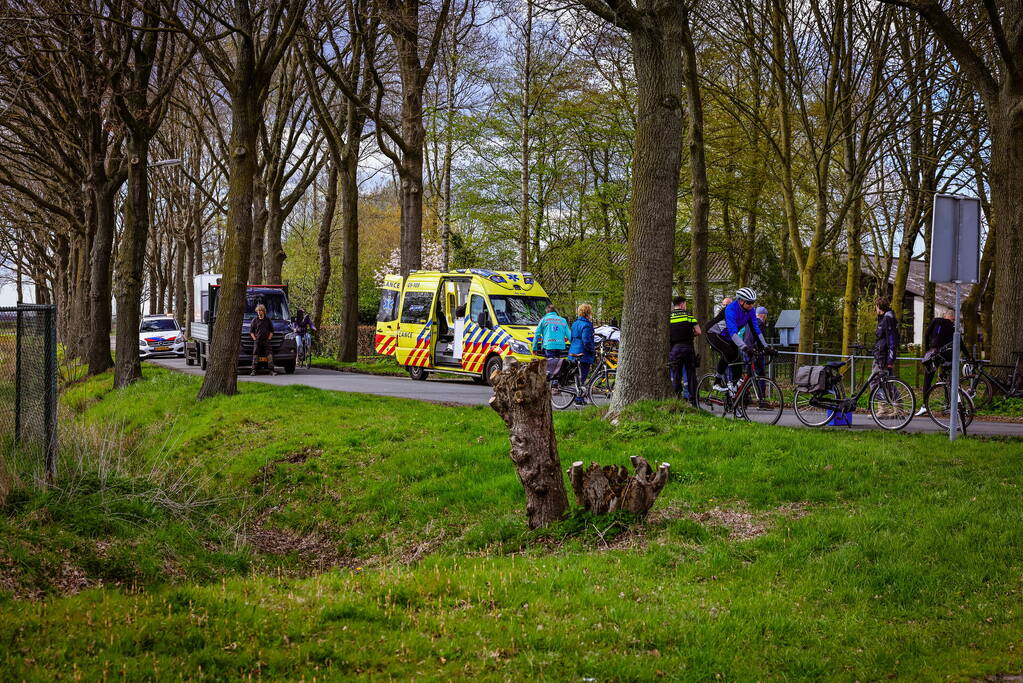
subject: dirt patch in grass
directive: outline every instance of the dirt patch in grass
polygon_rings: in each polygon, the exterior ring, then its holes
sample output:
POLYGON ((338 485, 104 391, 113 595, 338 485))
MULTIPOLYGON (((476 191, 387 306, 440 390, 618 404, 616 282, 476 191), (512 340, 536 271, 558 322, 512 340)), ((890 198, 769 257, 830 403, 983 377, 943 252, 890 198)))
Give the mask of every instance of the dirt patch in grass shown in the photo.
POLYGON ((648 523, 659 523, 677 519, 687 519, 705 526, 719 527, 727 530, 729 540, 742 541, 753 539, 768 533, 775 525, 779 517, 787 519, 799 519, 809 514, 810 503, 800 502, 788 503, 768 511, 751 511, 745 501, 737 501, 734 505, 727 507, 718 506, 705 510, 695 510, 686 506, 672 505, 654 511, 648 519, 648 523))
MULTIPOLYGON (((276 511, 281 509, 283 504, 271 508, 258 517, 251 529, 243 535, 259 554, 283 558, 291 556, 297 559, 297 566, 292 567, 291 573, 302 576, 325 572, 336 567, 354 567, 358 565, 356 559, 340 552, 337 541, 318 531, 307 533, 300 533, 294 530, 268 526, 268 519, 276 511)), ((288 571, 288 567, 282 567, 283 571, 288 571)))
POLYGON ((279 465, 284 464, 298 464, 303 463, 312 458, 317 458, 323 455, 323 449, 312 447, 306 447, 301 450, 273 460, 261 467, 258 471, 252 478, 252 483, 259 484, 265 484, 271 477, 279 465))
POLYGON ((27 584, 23 581, 15 563, 8 558, 0 556, 0 592, 7 592, 12 594, 16 600, 39 600, 44 598, 48 592, 54 593, 64 596, 73 595, 90 588, 101 586, 102 582, 97 579, 89 577, 82 569, 68 560, 64 560, 57 566, 53 568, 49 588, 46 592, 40 587, 27 584))

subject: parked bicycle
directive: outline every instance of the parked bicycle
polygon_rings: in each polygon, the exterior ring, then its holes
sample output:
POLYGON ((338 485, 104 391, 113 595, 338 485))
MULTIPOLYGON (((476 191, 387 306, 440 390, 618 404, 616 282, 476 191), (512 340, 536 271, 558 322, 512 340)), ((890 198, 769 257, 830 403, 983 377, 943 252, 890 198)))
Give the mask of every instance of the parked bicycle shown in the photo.
POLYGON ((596 344, 595 360, 587 381, 588 397, 594 405, 601 406, 609 404, 615 384, 618 358, 617 343, 604 341, 596 344))
POLYGON ((557 359, 548 359, 548 375, 551 391, 551 401, 554 408, 560 410, 565 409, 574 404, 577 398, 586 399, 589 395, 588 385, 581 381, 578 361, 568 358, 561 358, 557 359))
MULTIPOLYGON (((930 360, 925 362, 938 365, 939 380, 930 387, 924 397, 924 407, 930 418, 940 427, 946 430, 950 427, 951 403, 951 344, 942 349, 930 360)), ((975 403, 966 385, 966 379, 962 378, 959 385, 958 423, 959 427, 964 433, 974 419, 976 412, 975 403)))
POLYGON ((854 413, 861 397, 870 390, 867 405, 873 420, 879 427, 889 430, 903 429, 913 418, 916 407, 915 395, 909 385, 885 371, 874 371, 853 396, 846 396, 840 369, 850 362, 850 360, 829 362, 823 366, 814 366, 821 368, 821 376, 812 378, 813 385, 796 388, 793 400, 793 407, 797 418, 803 424, 810 427, 819 427, 834 421, 836 417, 854 413))
POLYGON ((735 417, 763 424, 776 424, 781 417, 784 406, 783 394, 778 384, 773 380, 759 373, 756 368, 758 360, 763 360, 765 369, 777 353, 772 349, 767 351, 752 351, 741 361, 729 365, 734 368, 741 368, 741 377, 738 384, 718 384, 724 381, 714 373, 704 375, 699 381, 697 388, 697 403, 700 408, 715 415, 726 416, 730 413, 735 417))
POLYGON ((964 351, 964 356, 962 373, 964 388, 972 398, 975 408, 981 410, 987 408, 991 403, 996 393, 1008 398, 1023 398, 1023 372, 1020 367, 1023 356, 1023 352, 1013 352, 1014 362, 1011 375, 1007 377, 1000 377, 989 370, 993 368, 999 368, 1007 370, 1010 366, 996 366, 987 361, 974 359, 964 351))

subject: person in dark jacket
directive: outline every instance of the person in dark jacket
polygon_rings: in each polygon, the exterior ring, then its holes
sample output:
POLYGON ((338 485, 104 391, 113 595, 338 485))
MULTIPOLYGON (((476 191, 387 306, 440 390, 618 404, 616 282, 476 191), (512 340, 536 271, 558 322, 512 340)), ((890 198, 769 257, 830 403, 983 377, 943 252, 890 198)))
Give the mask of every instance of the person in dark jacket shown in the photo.
MULTIPOLYGON (((590 304, 584 303, 577 308, 578 316, 571 326, 571 337, 568 355, 579 362, 579 369, 581 382, 585 383, 590 369, 595 359, 594 332, 592 320, 592 308, 590 304)), ((575 397, 575 404, 584 405, 586 400, 582 397, 575 397)))
MULTIPOLYGON (((932 385, 937 369, 951 361, 951 345, 954 336, 955 322, 955 312, 947 309, 942 317, 935 317, 928 326, 924 335, 924 343, 925 353, 923 357, 925 371, 923 385, 923 395, 926 397, 928 391, 932 385)), ((917 416, 926 414, 927 410, 926 406, 922 406, 917 412, 917 416)))
POLYGON ((683 372, 685 380, 685 396, 693 406, 697 405, 696 387, 696 353, 694 344, 695 336, 701 335, 702 331, 696 319, 686 311, 686 297, 678 296, 673 299, 673 307, 670 320, 670 338, 669 367, 674 393, 677 398, 683 398, 683 372))
POLYGON ((875 337, 873 372, 893 370, 900 340, 898 322, 891 308, 889 298, 880 295, 876 300, 877 322, 875 337))
POLYGON ((256 375, 257 358, 266 357, 272 375, 276 375, 272 354, 271 342, 273 335, 273 325, 271 321, 266 315, 266 308, 262 303, 256 306, 256 317, 252 319, 249 331, 250 336, 254 343, 252 363, 250 375, 256 375))

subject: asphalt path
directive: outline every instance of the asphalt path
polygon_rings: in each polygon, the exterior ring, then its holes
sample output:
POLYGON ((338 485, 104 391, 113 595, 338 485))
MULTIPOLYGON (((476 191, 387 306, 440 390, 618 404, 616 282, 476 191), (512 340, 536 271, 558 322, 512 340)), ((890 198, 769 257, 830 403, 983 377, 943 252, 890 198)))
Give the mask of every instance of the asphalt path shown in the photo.
MULTIPOLYGON (((300 369, 293 374, 281 373, 275 376, 264 374, 253 376, 239 374, 239 381, 251 381, 280 386, 301 385, 327 390, 360 393, 458 405, 480 405, 488 402, 492 394, 491 387, 474 384, 471 380, 449 375, 435 374, 425 381, 414 381, 407 377, 380 376, 351 372, 342 372, 316 368, 300 369)), ((970 435, 1023 437, 1023 422, 999 422, 975 419, 969 430, 970 435)), ((202 375, 202 371, 196 366, 187 366, 183 358, 153 358, 147 362, 187 374, 202 375)), ((903 431, 917 433, 938 432, 939 428, 927 416, 914 418, 903 431)), ((853 416, 853 426, 832 428, 836 430, 859 431, 878 428, 869 415, 858 413, 853 416)), ((803 427, 788 405, 778 424, 791 427, 803 427)))

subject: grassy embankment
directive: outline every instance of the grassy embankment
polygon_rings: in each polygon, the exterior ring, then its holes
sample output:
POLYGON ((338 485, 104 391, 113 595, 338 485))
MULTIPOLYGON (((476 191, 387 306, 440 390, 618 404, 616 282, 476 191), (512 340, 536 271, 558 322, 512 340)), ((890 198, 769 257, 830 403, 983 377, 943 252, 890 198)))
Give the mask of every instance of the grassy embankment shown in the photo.
POLYGON ((591 410, 555 416, 563 465, 578 459, 625 463, 630 453, 673 463, 673 477, 645 524, 575 516, 541 535, 524 531, 523 493, 507 454, 507 433, 499 417, 487 408, 457 408, 291 387, 244 384, 240 396, 194 403, 198 379, 146 368, 147 380, 123 392, 109 392, 109 376, 70 389, 64 401, 79 417, 68 435, 60 485, 46 492, 28 485, 25 462, 7 472, 0 531, 0 679, 152 674, 166 678, 259 675, 265 678, 462 677, 583 679, 704 678, 875 679, 887 676, 962 678, 1023 671, 1023 444, 969 439, 950 445, 940 436, 800 431, 734 423, 675 412, 672 405, 640 405, 615 428, 591 410))

